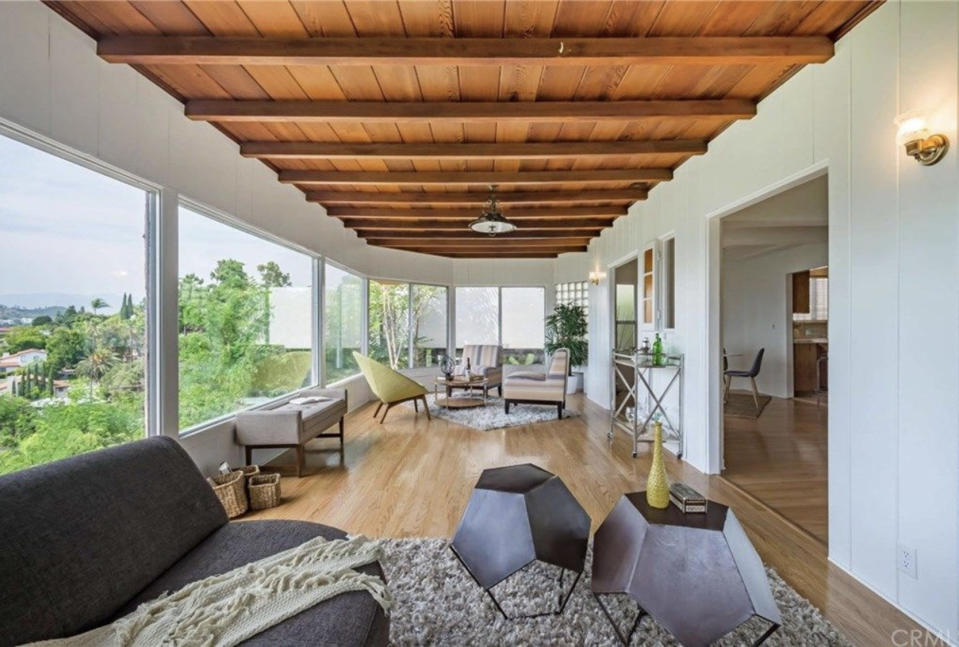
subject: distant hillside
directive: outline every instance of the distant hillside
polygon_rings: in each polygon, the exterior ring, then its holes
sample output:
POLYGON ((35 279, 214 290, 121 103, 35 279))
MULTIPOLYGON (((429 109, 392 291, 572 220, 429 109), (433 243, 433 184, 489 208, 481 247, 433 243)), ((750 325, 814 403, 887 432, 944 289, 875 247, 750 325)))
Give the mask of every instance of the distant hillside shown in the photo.
POLYGON ((31 308, 16 306, 9 306, 0 304, 0 321, 9 320, 18 320, 26 318, 32 319, 39 316, 44 316, 55 317, 66 309, 64 306, 51 306, 31 308))

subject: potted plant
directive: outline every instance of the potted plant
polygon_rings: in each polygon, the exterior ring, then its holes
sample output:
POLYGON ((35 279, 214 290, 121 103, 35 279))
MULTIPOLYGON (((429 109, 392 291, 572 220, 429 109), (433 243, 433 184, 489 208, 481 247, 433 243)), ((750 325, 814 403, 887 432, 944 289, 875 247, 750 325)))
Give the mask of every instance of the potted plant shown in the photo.
POLYGON ((568 348, 570 355, 570 377, 567 383, 567 393, 574 393, 582 389, 583 375, 581 370, 574 369, 585 365, 588 359, 587 324, 585 311, 582 306, 571 304, 560 304, 554 307, 554 312, 546 318, 546 337, 545 350, 550 354, 560 348, 568 348))

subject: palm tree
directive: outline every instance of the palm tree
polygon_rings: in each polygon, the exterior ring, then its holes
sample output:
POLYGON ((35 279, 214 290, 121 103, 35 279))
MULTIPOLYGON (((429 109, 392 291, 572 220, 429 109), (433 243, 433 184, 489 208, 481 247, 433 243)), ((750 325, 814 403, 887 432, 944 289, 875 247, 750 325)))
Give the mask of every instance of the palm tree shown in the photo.
POLYGON ((98 347, 93 349, 89 355, 78 363, 76 368, 79 373, 90 379, 90 396, 92 400, 94 385, 100 381, 114 362, 115 358, 113 354, 109 349, 102 347, 98 347))
POLYGON ((102 299, 96 296, 91 302, 91 308, 94 312, 94 314, 97 314, 99 309, 107 308, 110 306, 102 299))

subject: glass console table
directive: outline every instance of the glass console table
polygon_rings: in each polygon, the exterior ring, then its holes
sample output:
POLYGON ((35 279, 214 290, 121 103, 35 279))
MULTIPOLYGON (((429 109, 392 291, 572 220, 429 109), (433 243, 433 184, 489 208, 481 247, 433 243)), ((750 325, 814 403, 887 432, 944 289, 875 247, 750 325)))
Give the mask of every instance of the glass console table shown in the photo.
POLYGON ((682 457, 683 451, 682 417, 683 413, 683 370, 684 356, 680 354, 665 355, 662 365, 655 365, 651 354, 614 352, 611 360, 612 383, 611 422, 608 437, 612 439, 617 428, 630 435, 633 442, 632 457, 637 457, 639 442, 653 442, 654 435, 651 423, 657 418, 663 423, 663 446, 678 457, 682 457), (665 405, 666 397, 676 388, 678 406, 671 417, 665 405))

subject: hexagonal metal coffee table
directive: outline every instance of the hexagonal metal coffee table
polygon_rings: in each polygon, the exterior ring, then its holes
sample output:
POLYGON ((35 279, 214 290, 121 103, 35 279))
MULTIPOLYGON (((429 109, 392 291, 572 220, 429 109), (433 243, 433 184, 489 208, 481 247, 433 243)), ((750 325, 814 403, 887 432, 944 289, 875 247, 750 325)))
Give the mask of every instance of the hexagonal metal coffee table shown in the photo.
POLYGON ((560 567, 559 590, 559 606, 558 610, 516 617, 528 618, 562 613, 584 569, 590 529, 590 518, 559 477, 530 463, 511 466, 484 470, 475 487, 450 546, 453 552, 480 587, 488 594, 496 607, 505 618, 510 619, 491 592, 493 587, 534 561, 540 561, 560 567), (566 570, 575 572, 576 576, 568 593, 563 594, 563 580, 566 570))
POLYGON ((674 504, 662 510, 648 506, 644 492, 624 494, 595 534, 592 570, 592 591, 623 644, 627 644, 644 615, 648 614, 686 647, 706 646, 756 615, 771 623, 769 629, 757 639, 754 646, 763 643, 781 624, 781 617, 771 591, 763 564, 733 512, 725 506, 709 501, 706 514, 684 514, 674 504), (639 605, 639 613, 629 633, 624 635, 602 600, 602 594, 626 594, 639 605))

